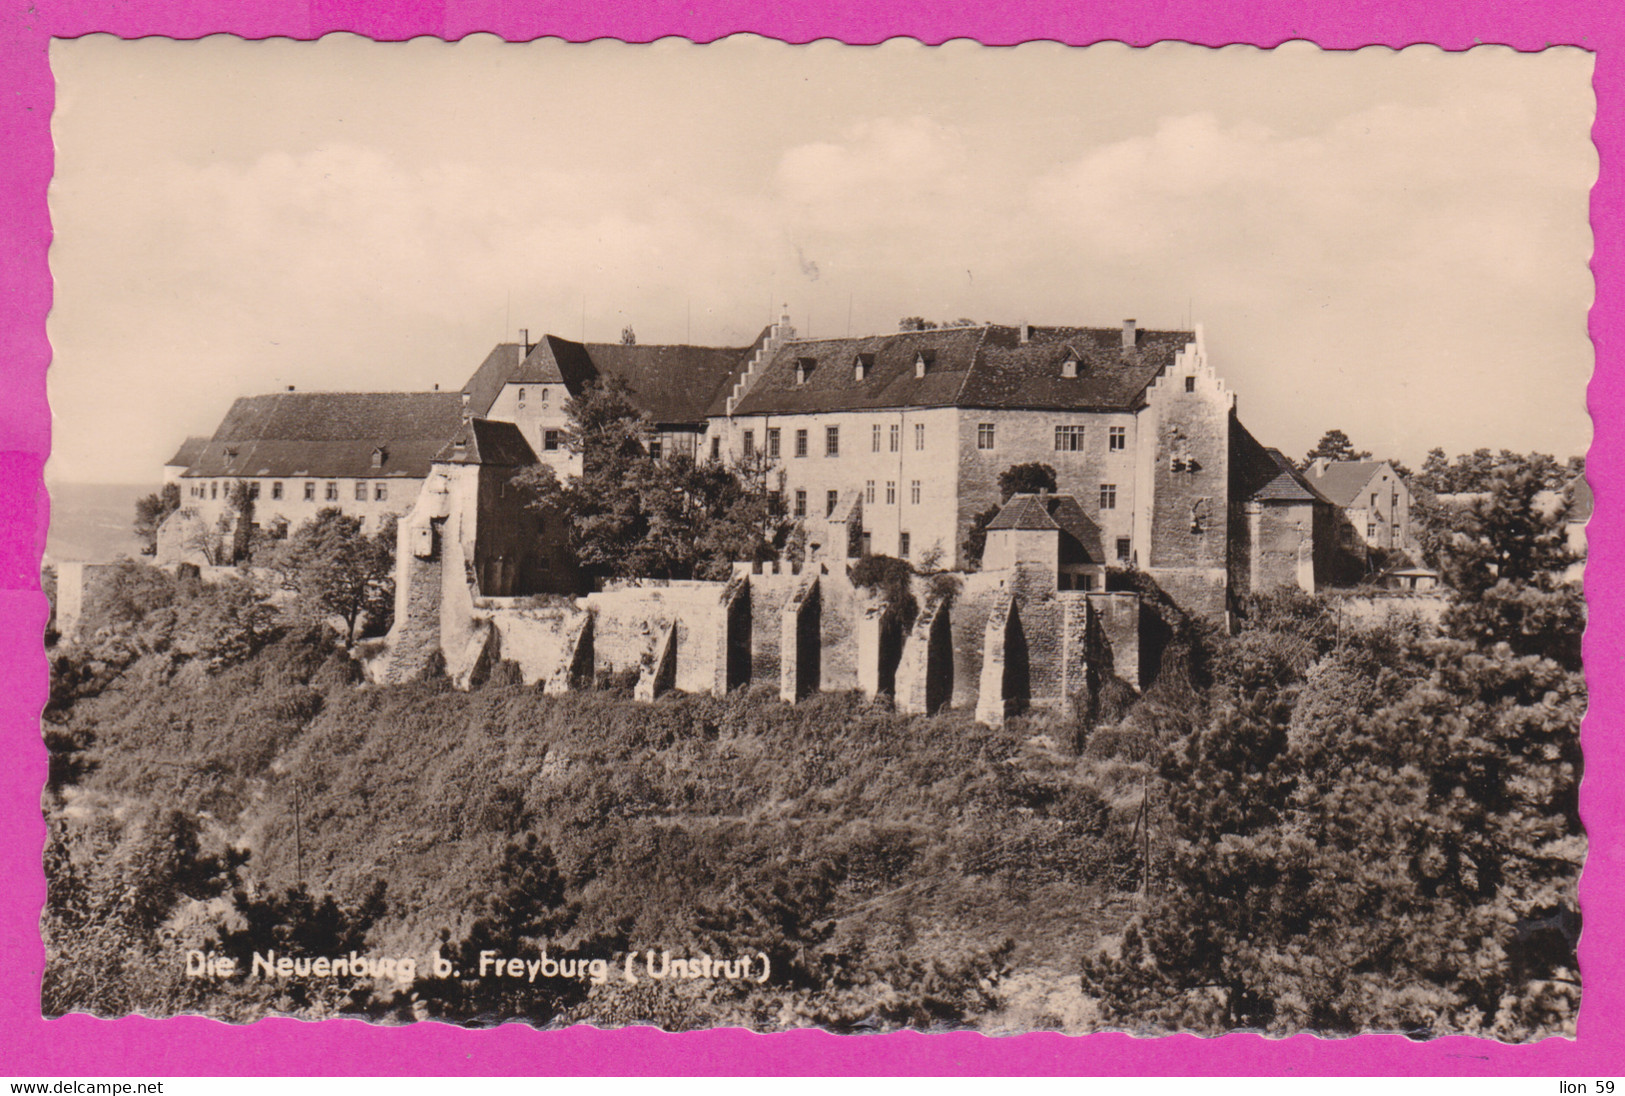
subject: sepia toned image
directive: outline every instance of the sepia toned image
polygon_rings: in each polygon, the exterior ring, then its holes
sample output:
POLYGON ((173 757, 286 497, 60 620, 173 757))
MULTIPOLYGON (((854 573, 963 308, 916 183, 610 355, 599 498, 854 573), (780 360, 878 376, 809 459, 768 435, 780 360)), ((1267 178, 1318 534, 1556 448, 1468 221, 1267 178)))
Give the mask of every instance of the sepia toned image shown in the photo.
POLYGON ((1578 810, 1589 441, 1592 56, 1584 51, 1057 46, 622 42, 121 40, 55 40, 51 519, 43 576, 50 599, 44 1013, 371 1020, 753 1029, 1470 1034, 1518 1043, 1575 1032, 1584 834, 1578 810))

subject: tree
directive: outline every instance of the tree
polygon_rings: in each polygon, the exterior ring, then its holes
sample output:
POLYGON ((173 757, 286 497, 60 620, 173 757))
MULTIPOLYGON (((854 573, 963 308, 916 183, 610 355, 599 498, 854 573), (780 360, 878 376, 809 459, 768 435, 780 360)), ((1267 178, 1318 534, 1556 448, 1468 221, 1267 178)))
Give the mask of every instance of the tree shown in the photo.
POLYGON ((280 573, 284 587, 296 593, 308 611, 319 616, 337 616, 346 623, 346 643, 354 643, 357 625, 364 617, 377 623, 391 611, 393 600, 393 540, 387 533, 371 536, 362 533, 362 520, 334 508, 325 508, 295 531, 278 554, 273 564, 280 573))
POLYGON ((141 555, 154 555, 156 551, 156 539, 158 530, 165 518, 180 508, 180 489, 178 484, 165 484, 159 493, 150 494, 137 500, 135 506, 134 533, 142 541, 141 555))
POLYGON ((633 326, 629 324, 622 328, 620 339, 621 344, 629 346, 637 344, 637 338, 633 326))
POLYGON ((1372 459, 1372 452, 1361 450, 1356 450, 1347 435, 1341 429, 1332 429, 1327 431, 1305 457, 1303 464, 1306 466, 1317 459, 1323 459, 1332 462, 1366 461, 1372 459))
POLYGON ((1112 1020, 1155 1029, 1353 1032, 1391 1029, 1417 1035, 1469 1032, 1505 1038, 1532 1038, 1569 1029, 1577 1000, 1575 887, 1584 849, 1577 811, 1578 725, 1585 703, 1580 676, 1544 659, 1379 629, 1354 635, 1262 690, 1227 679, 1215 687, 1221 703, 1163 760, 1160 789, 1170 830, 1166 876, 1155 881, 1149 907, 1131 923, 1117 952, 1086 959, 1083 982, 1112 1020))
POLYGON ((912 316, 899 319, 898 328, 899 332, 913 332, 933 330, 937 329, 939 325, 920 316, 912 316))
POLYGON ((1473 473, 1471 496, 1459 502, 1431 507, 1421 537, 1424 555, 1439 567, 1446 582, 1464 596, 1477 597, 1502 580, 1551 584, 1574 560, 1566 541, 1567 500, 1548 496, 1554 482, 1562 485, 1567 471, 1547 455, 1535 454, 1525 457, 1505 452, 1490 470, 1473 473))
POLYGON ((513 477, 520 489, 531 492, 533 508, 562 516, 569 526, 571 548, 584 572, 594 578, 724 578, 735 560, 777 559, 789 536, 790 525, 767 485, 769 472, 763 458, 743 458, 734 468, 681 456, 651 461, 644 446, 653 426, 637 408, 625 384, 614 379, 604 386, 591 386, 565 404, 570 424, 564 435, 567 448, 581 455, 583 472, 562 482, 549 467, 538 465, 522 470, 513 477))
POLYGON ((978 569, 985 551, 987 528, 1010 498, 1019 493, 1032 494, 1055 491, 1057 487, 1057 474, 1052 466, 1040 462, 1029 462, 1009 467, 998 475, 1000 503, 977 513, 974 517, 964 545, 966 565, 971 570, 978 569))
POLYGON ((257 487, 242 479, 233 481, 228 491, 228 505, 222 516, 222 539, 229 534, 231 543, 229 562, 235 564, 248 559, 252 538, 254 516, 258 491, 257 487))

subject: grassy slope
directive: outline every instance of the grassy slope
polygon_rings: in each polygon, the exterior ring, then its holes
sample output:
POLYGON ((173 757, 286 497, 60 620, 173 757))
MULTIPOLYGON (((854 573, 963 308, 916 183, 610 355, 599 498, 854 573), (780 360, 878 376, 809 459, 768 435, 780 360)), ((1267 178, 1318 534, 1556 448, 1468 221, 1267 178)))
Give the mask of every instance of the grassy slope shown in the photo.
POLYGON ((73 705, 71 726, 95 733, 98 767, 74 792, 79 809, 140 798, 170 802, 211 819, 217 837, 251 849, 250 874, 269 887, 287 886, 301 873, 311 889, 355 901, 380 877, 388 880, 390 913, 373 932, 376 946, 427 953, 443 927, 458 935, 478 913, 506 840, 531 829, 551 844, 582 908, 575 938, 619 929, 638 947, 705 946, 696 926, 731 904, 752 902, 785 879, 824 873, 837 881, 826 912, 837 919, 836 939, 871 953, 949 960, 1014 941, 1004 1012, 985 1018, 990 1027, 1070 1026, 1088 1022, 1076 976, 1078 954, 1121 925, 1131 898, 1119 889, 1142 769, 1126 762, 1077 758, 1057 750, 1028 723, 993 732, 960 713, 904 718, 850 695, 821 696, 794 707, 757 695, 667 698, 649 707, 606 692, 550 699, 534 689, 500 686, 460 695, 437 683, 356 687, 344 662, 290 639, 215 677, 187 668, 175 677, 142 662, 102 695, 73 705))

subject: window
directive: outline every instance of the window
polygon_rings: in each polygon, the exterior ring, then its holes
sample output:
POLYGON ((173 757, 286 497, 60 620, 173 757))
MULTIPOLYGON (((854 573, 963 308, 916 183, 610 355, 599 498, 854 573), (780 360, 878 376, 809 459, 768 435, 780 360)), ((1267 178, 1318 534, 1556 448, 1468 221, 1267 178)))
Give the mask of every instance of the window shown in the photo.
POLYGON ((522 387, 518 389, 517 398, 519 403, 523 404, 526 400, 526 389, 522 387))
POLYGON ((795 456, 802 459, 808 455, 808 429, 797 429, 795 436, 795 456))
POLYGON ((1109 428, 1109 450, 1120 451, 1126 449, 1126 428, 1121 426, 1114 426, 1109 428))
POLYGON ((832 516, 838 507, 839 495, 837 490, 828 490, 826 494, 826 516, 832 516))
POLYGON ((210 499, 218 499, 218 481, 212 481, 210 485, 210 499))
POLYGON ((540 402, 544 403, 548 402, 550 389, 545 387, 540 390, 540 394, 539 396, 540 402))
POLYGON ((918 505, 921 503, 922 485, 920 480, 913 480, 911 483, 911 504, 918 505))
POLYGON ((839 431, 839 426, 826 426, 826 457, 838 457, 840 448, 839 431))
POLYGON ((882 434, 882 426, 878 423, 873 425, 872 430, 872 451, 876 453, 881 452, 882 434))
POLYGON ((995 424, 987 423, 980 423, 977 428, 977 449, 982 450, 993 450, 995 446, 995 424))
POLYGON ((1401 535, 1400 525, 1396 523, 1391 526, 1391 536, 1397 541, 1401 535))
POLYGON ((364 502, 368 499, 367 481, 357 481, 355 485, 355 501, 364 502))
POLYGON ((1194 393, 1196 389, 1196 378, 1193 376, 1186 376, 1184 386, 1186 393, 1194 393))
POLYGON ((1055 450, 1059 452, 1075 452, 1082 451, 1084 447, 1084 427, 1080 425, 1064 425, 1055 427, 1055 450))
POLYGON ((911 546, 911 535, 907 532, 901 532, 899 538, 899 556, 905 559, 909 557, 911 546))
POLYGON ((1100 484, 1099 507, 1103 510, 1115 509, 1116 505, 1117 489, 1116 484, 1100 484))
POLYGON ((743 431, 742 442, 742 451, 744 455, 748 457, 753 455, 755 451, 755 445, 754 430, 747 429, 743 431))
POLYGON ((798 518, 805 518, 807 513, 807 491, 798 488, 795 493, 795 506, 794 515, 798 518))
POLYGON ((388 488, 386 484, 382 483, 377 483, 374 487, 374 501, 387 501, 388 497, 388 488))
POLYGON ((900 424, 891 424, 889 432, 889 448, 890 452, 899 452, 900 448, 901 428, 900 424))
POLYGON ((1116 556, 1119 561, 1124 562, 1128 562, 1131 557, 1131 539, 1128 537, 1119 537, 1116 541, 1116 556))
POLYGON ((261 491, 261 485, 257 482, 250 482, 248 489, 248 494, 250 499, 259 499, 261 491))
POLYGON ((874 480, 866 480, 864 496, 866 504, 873 505, 875 502, 876 493, 874 480))
POLYGON ((897 500, 896 497, 896 485, 895 481, 886 481, 886 490, 885 501, 887 505, 895 505, 897 500))
POLYGON ((372 451, 371 460, 371 467, 376 470, 381 468, 387 455, 386 450, 382 447, 377 447, 372 451))
POLYGON ((923 451, 925 448, 925 425, 922 423, 915 423, 914 428, 915 451, 923 451))
POLYGON ((649 441, 648 448, 649 456, 655 460, 661 459, 663 452, 663 442, 661 438, 655 437, 649 441))
POLYGON ((278 481, 272 483, 271 494, 272 500, 279 500, 283 498, 283 486, 282 482, 278 481))
POLYGON ((325 499, 328 501, 338 501, 339 497, 339 484, 335 481, 330 481, 326 483, 325 492, 325 499))
POLYGON ((720 451, 721 440, 720 435, 712 437, 711 442, 711 452, 710 456, 712 461, 719 461, 721 456, 720 451))
POLYGON ((766 434, 768 456, 775 459, 779 458, 781 453, 781 428, 768 428, 766 434))
POLYGON ((1370 507, 1373 511, 1378 507, 1378 494, 1374 492, 1370 494, 1370 507))
POLYGON ((871 533, 867 531, 860 532, 860 556, 865 557, 872 555, 872 537, 871 533))
POLYGON ((543 431, 543 445, 544 451, 558 451, 562 446, 562 431, 558 429, 548 429, 543 431))
POLYGON ((307 481, 304 485, 304 489, 303 493, 305 501, 314 501, 316 497, 316 484, 312 481, 307 481))
POLYGON ((1377 525, 1373 522, 1368 522, 1366 535, 1368 539, 1374 539, 1377 534, 1377 525))

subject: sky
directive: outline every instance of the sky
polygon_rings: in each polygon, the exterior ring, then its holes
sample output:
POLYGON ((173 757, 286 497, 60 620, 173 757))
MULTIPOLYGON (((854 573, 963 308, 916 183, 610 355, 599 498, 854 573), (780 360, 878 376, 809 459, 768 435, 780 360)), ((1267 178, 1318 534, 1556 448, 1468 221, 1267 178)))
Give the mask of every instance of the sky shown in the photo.
POLYGON ((53 482, 153 483, 185 435, 211 433, 235 397, 279 390, 459 389, 494 344, 528 332, 611 342, 630 324, 641 342, 747 345, 785 305, 804 336, 891 332, 901 316, 1007 323, 1204 328, 1210 360, 1238 396, 1240 417, 1263 442, 1299 456, 1335 426, 1362 448, 1417 466, 1431 447, 1583 454, 1592 436, 1584 394, 1592 368, 1589 191, 1596 177, 1590 54, 1572 47, 1525 55, 1497 46, 1448 55, 1431 47, 1332 53, 1296 43, 1269 52, 1249 47, 918 44, 792 46, 741 36, 708 45, 417 40, 384 44, 336 34, 316 42, 86 38, 52 42, 57 170, 51 189, 53 482))

